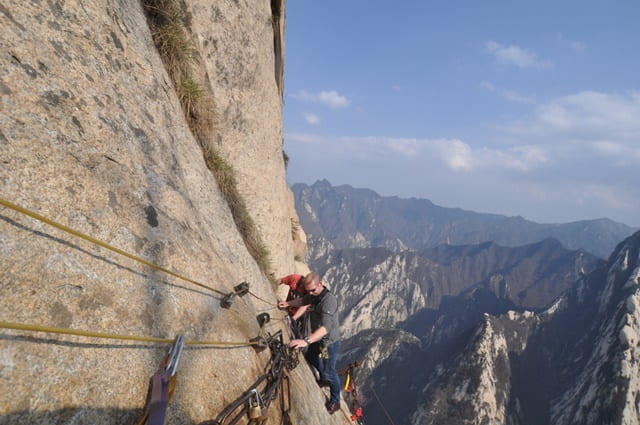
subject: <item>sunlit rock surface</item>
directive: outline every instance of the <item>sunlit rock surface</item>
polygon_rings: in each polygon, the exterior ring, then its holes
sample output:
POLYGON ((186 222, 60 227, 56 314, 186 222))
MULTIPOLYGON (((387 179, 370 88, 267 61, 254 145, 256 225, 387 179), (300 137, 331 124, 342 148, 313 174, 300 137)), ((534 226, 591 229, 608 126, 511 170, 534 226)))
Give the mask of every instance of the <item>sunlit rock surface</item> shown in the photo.
MULTIPOLYGON (((268 310, 273 316, 267 332, 274 332, 282 326, 273 288, 247 251, 214 178, 205 165, 202 149, 189 130, 171 81, 156 50, 140 3, 116 0, 45 2, 44 0, 4 1, 0 7, 0 100, 0 197, 219 291, 214 292, 139 263, 0 206, 0 320, 100 332, 172 338, 179 332, 196 341, 246 342, 260 333, 255 315, 268 310), (221 297, 242 281, 250 282, 252 294, 236 299, 230 309, 220 308, 221 297)), ((272 2, 188 1, 181 3, 186 8, 195 49, 208 76, 215 103, 217 146, 238 171, 240 190, 270 251, 275 274, 295 269, 289 197, 282 154, 281 92, 275 72, 283 52, 276 52, 272 2)), ((1 330, 0 345, 0 411, 0 424, 90 423, 95 424, 134 423, 141 418, 150 376, 158 369, 168 345, 133 343, 51 334, 1 330)), ((168 424, 198 424, 214 417, 229 403, 245 391, 268 368, 269 350, 257 354, 252 347, 221 348, 188 346, 183 355, 175 394, 168 410, 168 424)), ((295 423, 348 423, 343 414, 326 415, 324 397, 304 363, 292 373, 292 417, 295 423)), ((269 412, 274 423, 280 421, 279 401, 274 401, 269 412)))

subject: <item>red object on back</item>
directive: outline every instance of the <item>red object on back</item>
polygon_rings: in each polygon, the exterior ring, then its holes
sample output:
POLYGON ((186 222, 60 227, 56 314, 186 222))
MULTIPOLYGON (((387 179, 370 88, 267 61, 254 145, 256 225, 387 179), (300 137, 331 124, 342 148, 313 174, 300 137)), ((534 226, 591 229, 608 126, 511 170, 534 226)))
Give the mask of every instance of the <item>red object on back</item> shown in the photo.
MULTIPOLYGON (((304 286, 301 281, 304 276, 299 274, 291 274, 280 279, 280 283, 286 285, 290 287, 289 292, 286 299, 288 301, 298 298, 302 297, 305 293, 304 286)), ((299 307, 291 307, 287 309, 291 315, 295 314, 298 308, 299 307)))

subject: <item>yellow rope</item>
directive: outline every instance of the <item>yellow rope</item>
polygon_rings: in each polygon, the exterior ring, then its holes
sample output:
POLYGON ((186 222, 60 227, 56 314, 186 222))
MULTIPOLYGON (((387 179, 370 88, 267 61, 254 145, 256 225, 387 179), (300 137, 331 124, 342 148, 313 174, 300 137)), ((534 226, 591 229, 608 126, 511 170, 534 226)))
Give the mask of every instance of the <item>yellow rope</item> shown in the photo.
POLYGON ((248 291, 249 294, 253 296, 253 297, 266 303, 272 305, 274 305, 275 304, 271 301, 266 300, 260 297, 251 291, 248 291))
POLYGON ((0 205, 4 206, 26 215, 57 228, 68 233, 88 241, 148 266, 164 272, 180 279, 209 290, 221 295, 226 296, 227 294, 216 289, 186 277, 180 274, 155 264, 110 245, 106 243, 61 224, 53 221, 45 217, 0 198, 0 205))
MULTIPOLYGON (((36 325, 0 321, 0 328, 36 332, 63 334, 99 338, 105 339, 128 340, 134 341, 160 343, 173 343, 174 339, 159 338, 133 335, 129 335, 105 333, 86 331, 64 328, 36 325)), ((228 346, 234 346, 239 347, 250 346, 259 344, 259 342, 234 342, 212 341, 186 341, 185 344, 190 345, 228 346)))

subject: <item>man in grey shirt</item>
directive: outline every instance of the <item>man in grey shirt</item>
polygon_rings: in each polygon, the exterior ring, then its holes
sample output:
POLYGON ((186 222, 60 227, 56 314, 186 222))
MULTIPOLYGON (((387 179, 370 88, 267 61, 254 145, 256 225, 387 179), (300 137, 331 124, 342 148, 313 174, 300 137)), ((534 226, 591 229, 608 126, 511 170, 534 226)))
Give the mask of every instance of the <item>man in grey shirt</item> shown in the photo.
POLYGON ((324 406, 331 415, 340 408, 340 382, 336 368, 337 355, 341 345, 337 310, 338 304, 335 295, 326 288, 317 273, 309 273, 303 281, 306 294, 301 298, 288 301, 279 301, 278 308, 297 307, 303 305, 311 305, 311 311, 310 316, 312 333, 304 339, 294 339, 288 345, 297 348, 308 348, 305 356, 308 362, 319 371, 320 378, 319 385, 328 383, 330 390, 330 398, 324 406))

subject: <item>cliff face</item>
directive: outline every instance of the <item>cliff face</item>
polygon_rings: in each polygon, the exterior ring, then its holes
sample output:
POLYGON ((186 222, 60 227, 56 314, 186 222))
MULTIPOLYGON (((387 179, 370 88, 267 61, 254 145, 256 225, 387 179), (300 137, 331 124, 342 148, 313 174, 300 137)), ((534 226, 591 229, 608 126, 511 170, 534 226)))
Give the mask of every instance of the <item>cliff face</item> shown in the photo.
POLYGON ((276 278, 292 271, 294 254, 291 242, 291 218, 295 212, 289 210, 291 194, 286 182, 282 146, 282 86, 281 65, 284 61, 283 51, 276 48, 284 33, 284 1, 239 2, 233 1, 192 0, 186 2, 192 30, 206 74, 212 86, 214 118, 214 144, 224 158, 234 165, 241 193, 258 228, 268 247, 276 278))
MULTIPOLYGON (((190 340, 246 342, 261 332, 254 315, 266 311, 273 315, 267 330, 274 333, 280 326, 273 288, 248 252, 212 174, 206 166, 201 148, 189 129, 171 81, 156 49, 140 2, 105 0, 92 1, 8 1, 1 4, 0 73, 0 177, 2 198, 227 294, 241 281, 250 281, 252 293, 236 300, 229 310, 220 307, 221 295, 146 266, 9 209, 0 206, 0 320, 111 333, 172 338, 180 332, 190 340)), ((215 145, 236 170, 239 188, 271 254, 274 273, 283 274, 294 268, 289 199, 282 158, 281 81, 277 76, 283 60, 273 28, 283 28, 283 14, 274 26, 271 1, 249 2, 188 0, 183 3, 190 18, 190 34, 213 93, 215 145)), ((132 423, 142 415, 149 379, 165 355, 168 346, 6 330, 0 330, 0 387, 12 389, 0 394, 0 423, 132 423)), ((265 369, 269 358, 268 350, 259 354, 251 347, 226 349, 188 346, 183 356, 167 423, 196 424, 215 417, 224 406, 244 392, 265 369)), ((299 423, 342 423, 344 416, 325 414, 322 395, 303 363, 292 374, 292 418, 299 423)), ((278 402, 274 402, 269 413, 279 421, 278 402)))

